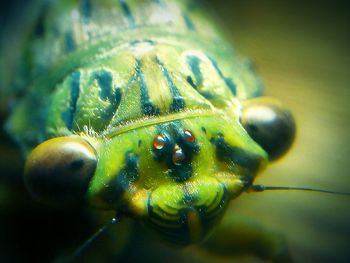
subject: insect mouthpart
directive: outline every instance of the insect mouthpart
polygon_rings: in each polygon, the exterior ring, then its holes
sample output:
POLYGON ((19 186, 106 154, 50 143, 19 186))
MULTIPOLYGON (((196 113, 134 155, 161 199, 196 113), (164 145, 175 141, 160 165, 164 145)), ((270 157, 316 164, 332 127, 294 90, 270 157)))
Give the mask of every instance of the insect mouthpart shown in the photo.
POLYGON ((224 213, 229 202, 229 195, 225 186, 214 179, 208 177, 205 183, 199 182, 187 182, 183 184, 173 185, 165 185, 160 187, 153 191, 149 197, 147 206, 148 214, 145 220, 148 225, 159 234, 165 240, 181 245, 186 245, 203 241, 209 235, 224 213))

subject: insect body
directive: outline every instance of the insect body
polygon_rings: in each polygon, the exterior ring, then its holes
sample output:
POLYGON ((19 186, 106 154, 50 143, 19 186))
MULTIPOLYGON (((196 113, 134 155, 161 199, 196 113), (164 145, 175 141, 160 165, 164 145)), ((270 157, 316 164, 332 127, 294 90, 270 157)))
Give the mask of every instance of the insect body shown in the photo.
MULTIPOLYGON (((191 3, 182 1, 62 1, 47 5, 46 15, 38 21, 36 34, 28 45, 32 55, 25 68, 30 69, 23 77, 28 84, 7 123, 7 131, 18 143, 26 157, 25 181, 33 195, 49 203, 68 205, 86 202, 96 207, 116 211, 118 215, 131 217, 144 223, 161 237, 173 243, 184 245, 203 242, 208 239, 220 221, 230 201, 251 188, 254 179, 270 160, 276 159, 286 151, 293 140, 295 127, 290 113, 273 100, 265 98, 255 98, 263 93, 260 80, 251 69, 220 37, 205 15, 191 3)), ((264 244, 266 252, 258 255, 278 261, 289 261, 287 251, 264 244)))

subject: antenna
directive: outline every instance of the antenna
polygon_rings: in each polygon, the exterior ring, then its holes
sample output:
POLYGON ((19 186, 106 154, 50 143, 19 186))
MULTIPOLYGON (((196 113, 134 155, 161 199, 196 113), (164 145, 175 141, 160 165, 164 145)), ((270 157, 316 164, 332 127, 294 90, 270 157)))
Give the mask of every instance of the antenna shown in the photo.
POLYGON ((350 196, 350 193, 333 191, 328 190, 318 189, 303 187, 294 187, 276 186, 267 186, 259 184, 257 185, 253 185, 248 188, 248 191, 257 192, 267 191, 270 190, 288 190, 307 191, 311 191, 324 193, 341 195, 345 195, 350 196))
POLYGON ((116 223, 120 221, 114 217, 115 218, 113 218, 103 226, 100 228, 89 238, 74 251, 71 255, 66 258, 62 260, 60 260, 57 262, 64 263, 70 263, 82 254, 96 239, 104 233, 107 228, 116 223))

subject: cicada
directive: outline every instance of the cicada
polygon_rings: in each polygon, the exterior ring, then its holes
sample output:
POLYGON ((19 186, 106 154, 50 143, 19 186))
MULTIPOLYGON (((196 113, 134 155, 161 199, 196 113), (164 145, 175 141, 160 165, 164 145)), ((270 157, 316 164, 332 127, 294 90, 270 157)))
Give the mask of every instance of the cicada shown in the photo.
MULTIPOLYGON (((200 4, 192 1, 169 0, 99 1, 90 0, 68 1, 45 1, 34 24, 13 84, 7 90, 14 89, 17 95, 5 125, 6 131, 20 149, 25 161, 24 180, 29 192, 37 199, 56 206, 73 207, 87 205, 94 211, 110 211, 121 224, 129 220, 149 231, 154 237, 178 248, 195 244, 210 253, 231 257, 244 254, 252 254, 259 258, 276 262, 292 262, 283 236, 271 232, 232 213, 226 214, 227 209, 242 193, 269 189, 254 183, 256 176, 264 170, 269 162, 276 160, 290 148, 295 135, 295 123, 291 113, 276 100, 263 96, 263 84, 250 65, 227 43, 200 4)), ((118 228, 111 240, 125 239, 123 246, 130 240, 131 229, 118 228)), ((110 242, 106 254, 110 261, 117 259, 110 242)))

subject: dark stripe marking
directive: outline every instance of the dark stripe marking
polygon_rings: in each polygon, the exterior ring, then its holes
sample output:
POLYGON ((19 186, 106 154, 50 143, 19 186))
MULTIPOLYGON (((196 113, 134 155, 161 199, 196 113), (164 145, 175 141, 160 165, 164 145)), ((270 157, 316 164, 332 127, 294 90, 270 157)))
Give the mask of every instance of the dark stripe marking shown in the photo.
POLYGON ((90 19, 92 14, 92 7, 91 0, 81 0, 80 3, 80 11, 82 15, 83 21, 85 22, 89 22, 90 19))
POLYGON ((117 110, 120 104, 122 96, 121 89, 122 88, 117 88, 114 93, 114 100, 112 99, 111 101, 114 108, 114 113, 117 110))
POLYGON ((144 75, 141 69, 142 65, 142 63, 140 60, 136 59, 135 71, 140 84, 141 106, 142 113, 148 116, 153 116, 158 115, 160 114, 160 110, 151 103, 150 100, 148 92, 148 88, 145 80, 144 75))
POLYGON ((110 72, 104 71, 103 70, 101 71, 95 72, 94 75, 97 80, 100 87, 100 95, 101 99, 106 100, 111 97, 112 87, 112 75, 110 72))
POLYGON ((119 0, 119 3, 121 7, 123 13, 127 19, 128 21, 129 26, 132 28, 136 27, 135 26, 135 20, 131 12, 130 8, 126 2, 126 0, 119 0))
POLYGON ((172 169, 170 169, 169 173, 170 177, 174 179, 177 182, 182 182, 186 181, 191 177, 192 177, 193 172, 191 163, 189 162, 184 164, 183 164, 180 166, 176 166, 174 165, 172 169))
POLYGON ((38 20, 35 26, 34 33, 36 37, 40 37, 44 35, 44 15, 41 15, 38 20))
POLYGON ((34 34, 36 37, 40 37, 44 35, 45 31, 45 22, 47 11, 49 10, 49 6, 48 2, 44 2, 40 8, 41 8, 39 15, 34 28, 34 34))
POLYGON ((113 186, 112 184, 109 188, 108 194, 108 198, 114 201, 116 201, 129 189, 132 184, 136 182, 139 178, 139 170, 138 165, 139 159, 138 155, 135 154, 131 152, 127 152, 125 155, 125 164, 123 168, 118 172, 114 179, 113 186))
POLYGON ((185 22, 185 24, 188 30, 192 31, 196 31, 196 30, 195 26, 190 18, 187 14, 183 13, 182 15, 185 22))
POLYGON ((214 98, 215 96, 211 91, 201 89, 201 87, 203 83, 203 76, 200 69, 201 60, 196 56, 188 56, 187 58, 187 62, 195 78, 195 83, 193 80, 191 76, 187 76, 187 82, 195 89, 205 98, 209 100, 214 98))
POLYGON ((229 145, 224 139, 224 135, 220 134, 216 138, 212 138, 211 141, 216 147, 216 152, 217 158, 221 161, 241 166, 243 168, 245 168, 255 173, 259 167, 260 163, 262 159, 259 155, 246 151, 244 149, 229 145))
POLYGON ((227 77, 224 76, 216 61, 212 58, 209 55, 208 57, 215 69, 219 75, 224 81, 225 83, 228 87, 232 93, 232 94, 236 96, 237 91, 236 86, 233 82, 231 78, 227 77))
POLYGON ((68 129, 71 130, 73 127, 74 115, 76 111, 77 101, 79 97, 80 89, 80 73, 81 72, 77 71, 72 73, 71 77, 70 90, 70 104, 68 110, 62 113, 62 117, 68 129))
POLYGON ((151 39, 144 39, 143 42, 149 43, 151 45, 156 45, 157 43, 157 42, 151 39))
POLYGON ((180 221, 181 223, 182 221, 185 226, 186 232, 186 239, 189 244, 192 243, 199 242, 203 238, 203 234, 202 221, 201 214, 195 209, 191 207, 185 207, 187 208, 182 208, 179 212, 180 217, 180 221), (193 222, 194 217, 195 218, 195 222, 193 222), (193 232, 193 226, 195 229, 193 232), (198 233, 196 230, 199 230, 198 233), (195 224, 195 227, 194 226, 193 224, 195 224))
POLYGON ((169 72, 162 62, 160 61, 158 57, 156 57, 156 61, 159 66, 160 66, 162 74, 166 80, 168 86, 173 97, 173 101, 171 105, 170 106, 170 112, 178 112, 183 109, 184 109, 185 105, 185 103, 184 99, 181 95, 178 89, 171 78, 169 72))
POLYGON ((197 87, 193 80, 191 76, 187 76, 186 81, 195 89, 197 89, 197 87))
POLYGON ((100 89, 100 98, 105 101, 109 101, 112 105, 104 112, 105 118, 103 119, 108 119, 112 118, 114 113, 115 113, 118 108, 120 104, 122 95, 121 93, 121 89, 120 88, 116 88, 113 94, 113 78, 112 73, 102 70, 97 72, 94 73, 94 77, 98 82, 100 89))
POLYGON ((68 31, 65 33, 64 40, 64 52, 67 53, 71 52, 72 51, 76 48, 76 45, 73 33, 72 31, 68 31))
POLYGON ((195 85, 198 86, 202 85, 203 81, 203 77, 201 72, 200 69, 200 59, 196 56, 188 56, 187 58, 187 62, 190 67, 193 74, 195 78, 195 85))

